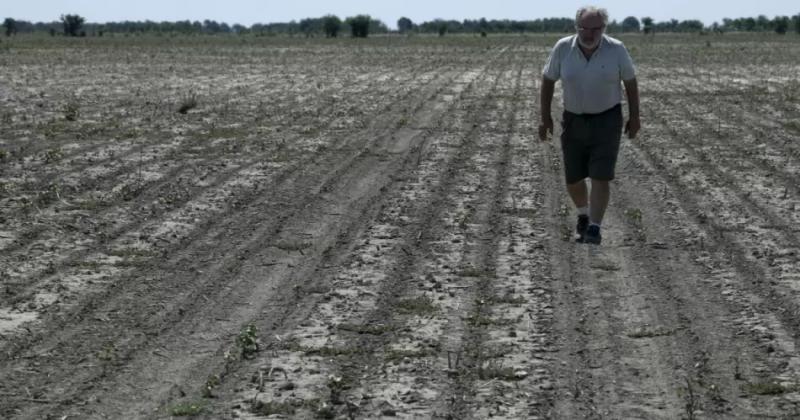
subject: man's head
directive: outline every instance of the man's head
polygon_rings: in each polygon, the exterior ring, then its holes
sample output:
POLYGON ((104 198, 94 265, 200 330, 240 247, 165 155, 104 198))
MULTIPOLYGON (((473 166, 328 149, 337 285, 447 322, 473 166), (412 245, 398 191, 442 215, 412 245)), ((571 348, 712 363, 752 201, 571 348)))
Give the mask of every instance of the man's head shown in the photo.
POLYGON ((581 46, 588 49, 593 49, 597 47, 602 39, 603 32, 608 22, 608 12, 604 9, 591 6, 587 6, 579 9, 576 14, 576 18, 575 22, 578 33, 578 41, 581 46))

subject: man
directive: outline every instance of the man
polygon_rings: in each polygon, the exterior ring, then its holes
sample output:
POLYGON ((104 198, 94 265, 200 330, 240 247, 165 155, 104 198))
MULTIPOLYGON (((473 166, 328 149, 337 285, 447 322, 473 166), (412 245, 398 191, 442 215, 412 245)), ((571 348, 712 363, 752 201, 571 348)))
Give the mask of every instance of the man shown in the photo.
POLYGON ((603 35, 609 16, 604 8, 585 7, 578 10, 576 17, 577 34, 559 40, 553 49, 543 70, 541 97, 541 123, 539 127, 539 137, 544 142, 553 131, 551 105, 556 81, 562 80, 564 109, 561 142, 567 188, 569 194, 578 211, 577 242, 600 244, 602 239, 600 228, 609 200, 610 193, 609 182, 613 180, 623 124, 621 105, 622 94, 621 83, 625 86, 629 109, 629 119, 624 127, 630 139, 635 138, 640 128, 638 88, 633 63, 624 45, 619 40, 603 35), (591 196, 585 179, 591 178, 591 196))

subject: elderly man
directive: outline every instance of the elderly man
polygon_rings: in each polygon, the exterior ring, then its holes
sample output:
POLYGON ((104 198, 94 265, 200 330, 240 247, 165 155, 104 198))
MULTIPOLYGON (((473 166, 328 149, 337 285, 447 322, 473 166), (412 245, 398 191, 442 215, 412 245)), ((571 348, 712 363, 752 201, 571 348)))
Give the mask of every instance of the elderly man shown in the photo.
POLYGON ((556 81, 562 80, 564 108, 561 141, 567 188, 569 194, 578 211, 577 242, 601 244, 600 228, 610 197, 609 181, 613 180, 623 124, 621 105, 622 94, 621 83, 626 87, 630 118, 624 126, 625 131, 632 140, 640 129, 638 90, 633 63, 624 45, 619 40, 603 35, 609 16, 604 8, 585 7, 578 10, 576 17, 577 34, 559 40, 553 49, 544 68, 541 93, 541 123, 539 127, 539 138, 544 141, 553 130, 551 106, 556 81), (591 195, 587 185, 586 178, 591 178, 591 195))

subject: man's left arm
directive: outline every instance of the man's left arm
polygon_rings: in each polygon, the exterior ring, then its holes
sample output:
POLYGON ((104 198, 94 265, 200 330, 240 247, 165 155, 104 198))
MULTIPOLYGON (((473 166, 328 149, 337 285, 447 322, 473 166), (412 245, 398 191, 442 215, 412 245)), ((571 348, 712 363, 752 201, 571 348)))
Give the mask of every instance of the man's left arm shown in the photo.
POLYGON ((629 119, 625 126, 625 131, 630 139, 634 139, 641 127, 640 117, 638 84, 636 78, 622 81, 625 87, 629 109, 629 119))

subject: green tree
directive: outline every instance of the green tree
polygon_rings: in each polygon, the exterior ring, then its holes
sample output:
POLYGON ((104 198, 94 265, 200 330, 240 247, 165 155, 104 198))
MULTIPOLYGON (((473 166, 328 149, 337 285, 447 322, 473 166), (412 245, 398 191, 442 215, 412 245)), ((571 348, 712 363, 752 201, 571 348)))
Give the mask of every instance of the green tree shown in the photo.
POLYGON ((795 32, 798 34, 800 34, 800 14, 799 14, 794 17, 794 22, 795 32))
POLYGON ((323 29, 325 33, 326 37, 333 38, 337 37, 340 30, 342 26, 342 21, 337 16, 333 15, 328 15, 323 18, 323 29))
POLYGON ((639 21, 636 17, 630 16, 625 18, 622 22, 622 32, 640 32, 641 26, 639 21))
POLYGON ((410 18, 404 17, 400 17, 402 18, 398 19, 397 26, 400 33, 406 33, 412 30, 414 25, 410 18))
POLYGON ((772 24, 776 33, 783 35, 788 31, 790 22, 789 18, 785 16, 780 17, 776 17, 772 24))
POLYGON ((642 20, 643 30, 645 34, 649 34, 654 32, 654 23, 652 18, 648 17, 643 17, 642 20))
POLYGON ((369 33, 370 24, 372 19, 369 15, 358 15, 354 17, 350 17, 346 19, 346 23, 350 26, 351 30, 352 37, 359 38, 367 38, 369 33))
POLYGON ((75 37, 80 35, 85 19, 77 14, 74 15, 68 14, 66 15, 61 15, 61 21, 63 25, 64 33, 67 36, 71 36, 75 37))
POLYGON ((8 17, 10 18, 5 18, 3 25, 5 28, 5 32, 7 37, 17 33, 17 23, 15 19, 8 17))

